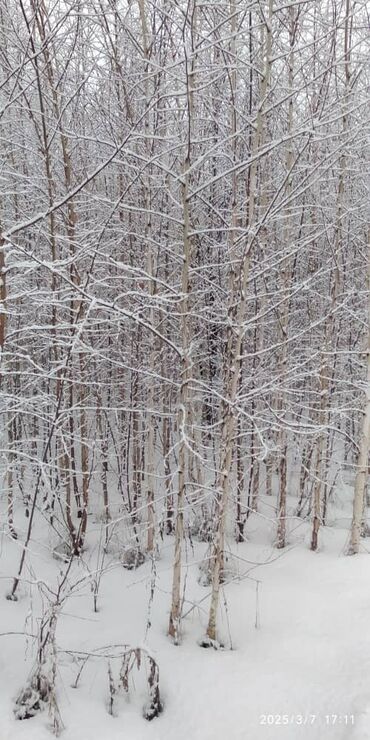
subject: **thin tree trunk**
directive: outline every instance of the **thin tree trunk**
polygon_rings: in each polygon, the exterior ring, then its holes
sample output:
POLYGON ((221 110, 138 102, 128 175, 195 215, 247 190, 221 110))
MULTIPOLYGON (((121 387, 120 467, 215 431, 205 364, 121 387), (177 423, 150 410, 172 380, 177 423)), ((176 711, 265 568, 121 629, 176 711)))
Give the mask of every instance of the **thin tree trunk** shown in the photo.
POLYGON ((178 489, 175 531, 175 546, 173 570, 171 609, 170 613, 168 633, 177 644, 179 640, 179 636, 181 613, 181 587, 182 547, 184 532, 184 504, 186 487, 187 437, 187 428, 189 423, 188 392, 191 365, 190 358, 189 317, 189 276, 192 252, 192 247, 190 235, 189 172, 191 163, 192 125, 194 102, 193 98, 195 66, 194 37, 196 26, 196 5, 194 4, 193 15, 187 19, 191 24, 192 54, 191 61, 186 60, 187 116, 188 122, 188 136, 186 144, 186 152, 183 165, 182 182, 183 242, 180 313, 181 317, 181 358, 179 404, 177 419, 179 440, 178 463, 178 489))
POLYGON ((368 307, 367 350, 367 368, 366 395, 365 406, 363 416, 356 475, 355 484, 353 506, 353 514, 348 554, 357 554, 359 551, 361 534, 363 526, 364 509, 366 503, 365 499, 368 471, 368 460, 370 444, 370 228, 368 235, 367 274, 368 307))

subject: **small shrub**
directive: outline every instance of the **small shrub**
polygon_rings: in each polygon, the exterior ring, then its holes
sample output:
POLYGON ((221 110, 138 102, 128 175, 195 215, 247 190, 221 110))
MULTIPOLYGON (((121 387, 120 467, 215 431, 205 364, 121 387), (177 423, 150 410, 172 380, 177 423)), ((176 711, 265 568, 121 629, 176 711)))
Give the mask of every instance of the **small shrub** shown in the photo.
POLYGON ((121 555, 121 561, 124 568, 128 570, 134 570, 141 566, 145 561, 145 555, 140 548, 136 547, 127 547, 121 555))

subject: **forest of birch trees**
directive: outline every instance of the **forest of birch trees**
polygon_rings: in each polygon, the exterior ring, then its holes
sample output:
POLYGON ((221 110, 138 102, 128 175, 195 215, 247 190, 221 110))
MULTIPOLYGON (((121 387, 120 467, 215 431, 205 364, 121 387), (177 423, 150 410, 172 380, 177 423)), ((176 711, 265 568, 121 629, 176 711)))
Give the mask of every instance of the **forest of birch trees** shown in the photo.
POLYGON ((200 644, 217 646, 220 599, 231 545, 245 542, 248 517, 258 517, 262 498, 268 507, 272 546, 282 552, 290 543, 290 532, 303 521, 310 524, 309 549, 318 551, 337 482, 345 475, 353 487, 353 518, 348 523, 347 554, 358 553, 369 532, 366 521, 368 458, 370 431, 370 233, 369 2, 362 0, 37 0, 0 0, 0 411, 1 423, 0 460, 2 516, 7 543, 16 542, 17 558, 7 597, 16 601, 21 590, 32 542, 40 537, 71 566, 89 546, 89 537, 99 529, 106 553, 118 537, 129 568, 159 557, 163 544, 172 548, 172 590, 167 597, 169 638, 180 644, 187 551, 195 538, 207 543, 208 626, 200 644))

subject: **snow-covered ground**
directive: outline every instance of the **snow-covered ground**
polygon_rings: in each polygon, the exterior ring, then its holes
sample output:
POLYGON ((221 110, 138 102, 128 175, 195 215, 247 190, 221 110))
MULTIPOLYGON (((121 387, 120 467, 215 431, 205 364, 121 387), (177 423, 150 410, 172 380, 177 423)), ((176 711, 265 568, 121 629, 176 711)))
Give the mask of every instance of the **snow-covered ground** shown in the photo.
MULTIPOLYGON (((95 614, 88 572, 94 569, 98 550, 93 541, 101 526, 90 519, 89 544, 81 562, 75 562, 68 579, 69 585, 77 584, 66 602, 57 626, 58 661, 57 694, 66 740, 250 740, 331 740, 370 740, 370 557, 366 552, 353 558, 344 555, 348 531, 348 509, 331 510, 332 525, 321 532, 321 549, 316 554, 308 551, 309 525, 292 520, 289 546, 282 552, 271 547, 273 532, 268 501, 264 503, 261 516, 250 517, 247 528, 248 540, 244 545, 232 545, 235 576, 223 591, 220 625, 225 645, 224 650, 202 649, 196 642, 205 631, 209 590, 198 584, 198 564, 208 546, 199 542, 188 553, 182 646, 173 646, 166 635, 170 597, 172 540, 166 537, 154 569, 149 561, 133 573, 123 569, 114 550, 107 554, 95 614), (147 647, 158 661, 164 712, 150 723, 142 717, 141 709, 145 701, 144 686, 138 674, 127 698, 117 696, 113 718, 108 712, 107 658, 98 656, 96 650, 105 647, 99 656, 117 649, 107 647, 124 643, 147 647), (94 652, 83 668, 77 688, 71 688, 82 663, 65 651, 94 652), (152 605, 149 594, 155 578, 155 591, 152 605)), ((33 542, 26 576, 30 583, 22 585, 17 603, 4 599, 20 555, 20 545, 3 536, 1 553, 0 668, 0 740, 50 740, 49 718, 45 712, 30 720, 16 721, 13 716, 14 698, 27 678, 35 652, 34 640, 23 633, 34 634, 42 610, 37 579, 54 588, 65 566, 52 558, 47 548, 37 544, 42 540, 40 528, 33 542)), ((117 676, 119 660, 111 659, 112 672, 117 676)))

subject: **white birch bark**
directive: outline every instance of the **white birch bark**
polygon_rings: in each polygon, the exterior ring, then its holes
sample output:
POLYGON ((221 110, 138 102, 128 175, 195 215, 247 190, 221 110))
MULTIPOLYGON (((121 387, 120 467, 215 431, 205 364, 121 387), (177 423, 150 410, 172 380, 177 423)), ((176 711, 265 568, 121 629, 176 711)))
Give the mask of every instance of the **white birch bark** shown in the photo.
POLYGON ((367 275, 368 307, 367 351, 366 355, 367 363, 366 393, 358 455, 353 504, 353 513, 348 554, 358 554, 360 547, 360 541, 363 524, 363 516, 365 505, 365 497, 368 472, 368 461, 370 442, 370 229, 368 234, 367 275))

